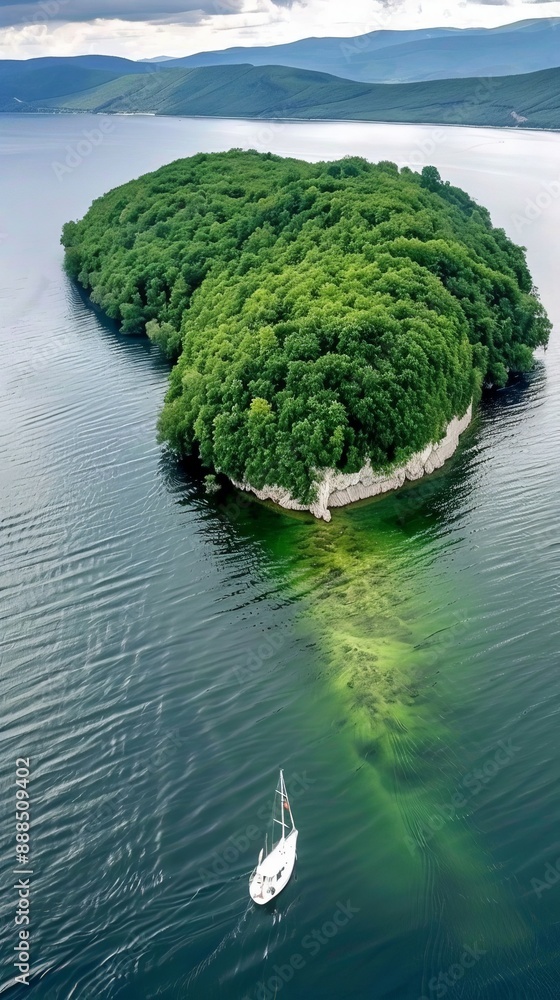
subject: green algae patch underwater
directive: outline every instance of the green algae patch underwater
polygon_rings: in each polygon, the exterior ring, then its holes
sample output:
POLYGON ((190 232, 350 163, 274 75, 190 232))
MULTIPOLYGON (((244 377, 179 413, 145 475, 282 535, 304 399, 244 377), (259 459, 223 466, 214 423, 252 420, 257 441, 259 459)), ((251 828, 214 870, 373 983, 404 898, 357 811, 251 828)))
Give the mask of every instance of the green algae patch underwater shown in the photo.
MULTIPOLYGON (((439 583, 432 585, 433 556, 427 543, 424 518, 411 516, 403 525, 394 516, 394 498, 388 498, 336 513, 330 525, 286 518, 284 528, 268 541, 284 570, 287 589, 293 588, 302 602, 300 625, 305 634, 311 633, 321 668, 318 683, 327 683, 345 723, 339 739, 349 741, 366 799, 363 807, 376 815, 376 837, 391 847, 381 869, 375 865, 375 849, 363 877, 382 900, 401 895, 412 921, 421 924, 439 904, 446 932, 458 948, 477 940, 485 950, 508 949, 516 956, 532 937, 470 819, 468 804, 457 781, 462 766, 455 732, 446 723, 435 685, 441 669, 466 626, 467 611, 439 583)), ((410 493, 412 511, 416 510, 418 485, 410 493)))

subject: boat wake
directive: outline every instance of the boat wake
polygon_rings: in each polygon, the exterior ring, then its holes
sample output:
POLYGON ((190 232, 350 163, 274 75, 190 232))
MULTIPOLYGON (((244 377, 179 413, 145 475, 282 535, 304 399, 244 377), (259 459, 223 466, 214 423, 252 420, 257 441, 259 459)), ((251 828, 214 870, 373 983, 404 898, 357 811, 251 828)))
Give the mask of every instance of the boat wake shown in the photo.
POLYGON ((185 983, 185 989, 187 992, 189 988, 199 977, 214 961, 227 945, 238 938, 249 914, 253 911, 253 907, 249 901, 234 928, 227 932, 214 950, 193 969, 189 974, 185 983))

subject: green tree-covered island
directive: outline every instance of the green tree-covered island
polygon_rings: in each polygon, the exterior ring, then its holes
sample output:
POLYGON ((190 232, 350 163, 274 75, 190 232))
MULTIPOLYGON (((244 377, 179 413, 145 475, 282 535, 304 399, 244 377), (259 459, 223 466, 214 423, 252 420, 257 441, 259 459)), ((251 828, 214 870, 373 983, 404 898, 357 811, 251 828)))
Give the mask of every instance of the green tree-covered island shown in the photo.
POLYGON ((128 334, 147 333, 174 362, 159 426, 160 437, 180 456, 197 453, 205 466, 286 506, 303 506, 329 518, 328 507, 387 489, 436 467, 454 447, 485 382, 502 387, 511 373, 530 369, 533 349, 547 343, 551 325, 534 289, 523 250, 492 224, 488 211, 428 166, 419 174, 385 161, 376 165, 355 157, 315 164, 251 151, 234 150, 182 159, 97 198, 82 221, 66 223, 62 236, 68 273, 86 289, 93 301, 128 334), (443 440, 443 451, 432 448, 443 440))

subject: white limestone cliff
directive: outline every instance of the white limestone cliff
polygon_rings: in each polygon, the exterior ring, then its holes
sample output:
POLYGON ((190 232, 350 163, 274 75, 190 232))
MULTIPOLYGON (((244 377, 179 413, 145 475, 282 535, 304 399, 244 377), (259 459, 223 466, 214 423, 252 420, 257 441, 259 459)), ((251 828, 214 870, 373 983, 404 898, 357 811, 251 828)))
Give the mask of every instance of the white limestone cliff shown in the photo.
POLYGON ((259 490, 246 483, 234 483, 238 488, 252 492, 261 500, 271 500, 285 509, 310 511, 315 517, 331 521, 330 508, 342 506, 400 488, 408 480, 417 480, 439 468, 451 457, 458 447, 460 436, 472 421, 472 404, 463 416, 452 419, 447 428, 445 436, 438 442, 429 444, 420 452, 412 456, 403 466, 392 469, 387 475, 375 473, 368 461, 358 473, 344 474, 332 469, 321 470, 316 501, 310 505, 303 505, 297 502, 285 487, 267 486, 259 490))

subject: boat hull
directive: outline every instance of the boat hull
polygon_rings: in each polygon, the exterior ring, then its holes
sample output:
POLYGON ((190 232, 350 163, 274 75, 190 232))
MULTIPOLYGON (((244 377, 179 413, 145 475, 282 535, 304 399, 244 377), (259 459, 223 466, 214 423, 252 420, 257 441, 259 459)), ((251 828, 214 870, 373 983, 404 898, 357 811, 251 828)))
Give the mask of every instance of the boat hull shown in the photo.
POLYGON ((277 844, 272 852, 258 864, 251 876, 249 883, 250 896, 257 905, 264 905, 276 899, 287 885, 292 875, 295 866, 297 855, 297 841, 298 831, 294 828, 288 835, 277 844))

